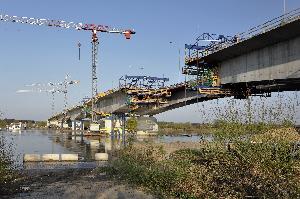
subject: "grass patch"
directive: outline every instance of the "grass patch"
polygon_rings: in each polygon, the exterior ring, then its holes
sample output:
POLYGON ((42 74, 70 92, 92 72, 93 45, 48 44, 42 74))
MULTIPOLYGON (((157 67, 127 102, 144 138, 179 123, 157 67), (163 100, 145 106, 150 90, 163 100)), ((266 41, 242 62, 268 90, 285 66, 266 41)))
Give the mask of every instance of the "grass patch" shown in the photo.
POLYGON ((121 178, 132 184, 143 187, 161 198, 167 198, 171 197, 182 198, 243 198, 247 197, 270 198, 300 198, 300 151, 294 143, 298 138, 292 128, 285 128, 285 139, 276 139, 281 136, 283 131, 270 131, 269 127, 254 127, 263 131, 257 131, 255 139, 261 139, 260 143, 255 142, 251 139, 242 141, 235 139, 229 145, 220 140, 211 143, 207 143, 200 149, 188 149, 178 150, 167 156, 162 147, 155 147, 150 144, 144 147, 137 147, 130 145, 124 149, 117 152, 117 158, 112 162, 111 167, 107 169, 108 173, 121 178))

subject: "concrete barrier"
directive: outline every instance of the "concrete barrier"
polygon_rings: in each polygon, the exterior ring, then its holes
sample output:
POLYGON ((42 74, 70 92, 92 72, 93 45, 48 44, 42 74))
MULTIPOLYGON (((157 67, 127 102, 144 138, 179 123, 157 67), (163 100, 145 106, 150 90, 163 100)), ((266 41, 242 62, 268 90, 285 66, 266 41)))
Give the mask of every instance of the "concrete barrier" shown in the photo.
POLYGON ((108 161, 108 153, 95 153, 95 160, 98 161, 108 161))
POLYGON ((59 161, 60 159, 60 155, 58 154, 42 154, 42 161, 59 161))
POLYGON ((41 161, 41 155, 39 154, 24 154, 23 159, 24 162, 37 162, 41 161))
POLYGON ((61 161, 78 161, 78 158, 79 160, 78 154, 61 154, 61 161))

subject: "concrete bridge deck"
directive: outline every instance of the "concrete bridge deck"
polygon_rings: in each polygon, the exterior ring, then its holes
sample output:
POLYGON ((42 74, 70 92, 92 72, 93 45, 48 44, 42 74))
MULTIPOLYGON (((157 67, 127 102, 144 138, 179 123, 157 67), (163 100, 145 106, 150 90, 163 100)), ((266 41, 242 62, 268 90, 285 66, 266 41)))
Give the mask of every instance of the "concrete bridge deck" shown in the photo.
MULTIPOLYGON (((300 86, 300 10, 298 15, 291 19, 284 21, 276 27, 270 28, 251 37, 242 40, 234 44, 211 53, 198 59, 191 59, 186 62, 187 65, 198 65, 204 63, 217 67, 219 74, 222 87, 231 90, 233 96, 246 96, 247 92, 251 94, 257 94, 275 91, 280 91, 299 90, 300 86)), ((108 92, 104 96, 99 96, 96 100, 96 112, 100 114, 104 113, 121 114, 133 112, 139 115, 153 115, 183 106, 204 101, 229 96, 224 94, 201 94, 196 90, 186 89, 186 84, 177 84, 177 85, 166 87, 166 93, 171 92, 161 97, 162 101, 156 101, 152 95, 151 102, 145 103, 136 103, 134 108, 129 102, 132 96, 122 88, 108 92)), ((72 120, 81 119, 84 117, 83 110, 83 106, 78 106, 51 117, 48 121, 58 121, 68 117, 72 120)), ((139 101, 139 95, 137 94, 135 100, 139 101)), ((89 101, 85 105, 89 106, 89 101)))

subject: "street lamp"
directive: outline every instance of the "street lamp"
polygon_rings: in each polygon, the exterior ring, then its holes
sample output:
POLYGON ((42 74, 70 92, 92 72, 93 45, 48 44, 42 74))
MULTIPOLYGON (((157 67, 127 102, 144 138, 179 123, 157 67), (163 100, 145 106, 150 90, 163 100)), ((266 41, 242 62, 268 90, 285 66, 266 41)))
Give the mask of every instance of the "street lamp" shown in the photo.
MULTIPOLYGON (((181 73, 181 52, 179 46, 178 49, 178 68, 179 74, 178 79, 178 83, 180 83, 180 78, 182 74, 181 73)), ((186 74, 184 80, 185 88, 184 92, 185 98, 186 99, 187 93, 186 88, 187 90, 186 85, 186 74)), ((185 108, 186 106, 187 101, 185 100, 185 108)), ((168 43, 173 44, 173 42, 171 41, 168 43)))
POLYGON ((286 0, 283 0, 283 6, 284 16, 286 13, 286 0))
MULTIPOLYGON (((178 72, 179 70, 178 82, 180 82, 181 70, 181 51, 179 47, 178 48, 178 72)), ((175 43, 171 41, 168 43, 173 44, 175 43)), ((176 45, 173 46, 178 47, 176 45)))

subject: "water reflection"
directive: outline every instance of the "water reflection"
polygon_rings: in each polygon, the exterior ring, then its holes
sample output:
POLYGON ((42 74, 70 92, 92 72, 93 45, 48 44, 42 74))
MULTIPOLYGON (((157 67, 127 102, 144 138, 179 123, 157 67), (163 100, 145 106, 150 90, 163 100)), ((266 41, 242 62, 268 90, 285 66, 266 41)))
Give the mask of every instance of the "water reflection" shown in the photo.
MULTIPOLYGON (((80 162, 93 162, 95 157, 95 153, 106 153, 111 154, 111 150, 120 149, 125 143, 125 138, 123 141, 122 136, 92 136, 86 137, 79 134, 69 133, 63 133, 59 131, 49 130, 26 130, 28 131, 10 132, 4 131, 0 132, 2 134, 3 134, 8 143, 12 143, 15 147, 14 151, 12 151, 13 158, 17 164, 23 166, 23 154, 47 154, 51 153, 62 154, 78 154, 80 162)), ((195 142, 200 141, 200 139, 212 140, 214 138, 210 135, 205 136, 150 136, 136 137, 136 141, 141 142, 147 141, 158 142, 167 142, 167 143, 180 141, 187 142, 195 142)), ((40 164, 34 163, 38 166, 40 164)), ((74 164, 80 164, 78 163, 71 163, 74 164)), ((50 165, 53 163, 49 163, 50 165)))

